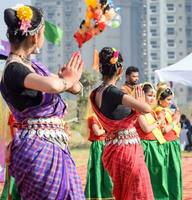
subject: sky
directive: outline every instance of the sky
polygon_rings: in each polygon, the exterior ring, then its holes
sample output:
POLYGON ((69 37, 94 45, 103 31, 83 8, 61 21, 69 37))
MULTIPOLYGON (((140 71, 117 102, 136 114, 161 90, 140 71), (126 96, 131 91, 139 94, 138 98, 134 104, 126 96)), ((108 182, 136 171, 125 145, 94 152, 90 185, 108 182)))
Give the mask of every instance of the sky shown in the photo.
POLYGON ((6 26, 4 22, 4 14, 3 14, 5 9, 8 8, 13 7, 18 4, 28 4, 28 5, 30 4, 30 0, 0 0, 0 6, 1 4, 0 9, 0 39, 2 39, 6 40, 6 26))

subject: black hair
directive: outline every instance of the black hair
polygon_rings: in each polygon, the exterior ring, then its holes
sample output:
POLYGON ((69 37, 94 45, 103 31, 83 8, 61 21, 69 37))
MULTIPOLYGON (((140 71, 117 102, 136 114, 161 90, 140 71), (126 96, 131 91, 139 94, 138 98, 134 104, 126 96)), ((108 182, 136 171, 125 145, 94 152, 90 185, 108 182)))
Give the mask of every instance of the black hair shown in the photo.
POLYGON ((145 83, 142 88, 145 94, 148 93, 152 88, 153 90, 153 86, 149 83, 145 83))
POLYGON ((138 72, 139 74, 139 69, 138 68, 134 66, 131 66, 127 68, 126 71, 126 75, 131 75, 132 72, 138 72))
POLYGON ((167 88, 163 90, 160 94, 159 100, 164 100, 168 97, 173 95, 173 93, 170 88, 167 88))
POLYGON ((82 29, 86 22, 87 21, 83 20, 82 21, 80 25, 80 29, 82 29))
POLYGON ((182 120, 186 120, 187 118, 185 114, 181 114, 180 120, 181 119, 182 120))
MULTIPOLYGON (((29 36, 25 34, 24 35, 22 30, 20 30, 20 21, 18 17, 17 16, 17 11, 11 8, 7 8, 9 9, 5 9, 4 14, 4 20, 6 24, 8 29, 7 30, 7 35, 10 42, 10 43, 14 43, 18 44, 25 40, 25 39, 29 36)), ((32 19, 31 20, 31 27, 27 29, 30 31, 31 31, 35 29, 39 26, 42 21, 43 15, 41 10, 32 6, 27 6, 30 7, 32 9, 33 15, 32 19)))
POLYGON ((117 72, 117 68, 122 67, 122 65, 123 59, 121 54, 119 53, 117 62, 115 64, 111 64, 110 59, 111 61, 111 57, 112 59, 114 55, 114 51, 113 48, 109 47, 105 47, 100 51, 99 55, 100 71, 103 76, 104 78, 104 76, 110 78, 112 78, 115 74, 117 72))

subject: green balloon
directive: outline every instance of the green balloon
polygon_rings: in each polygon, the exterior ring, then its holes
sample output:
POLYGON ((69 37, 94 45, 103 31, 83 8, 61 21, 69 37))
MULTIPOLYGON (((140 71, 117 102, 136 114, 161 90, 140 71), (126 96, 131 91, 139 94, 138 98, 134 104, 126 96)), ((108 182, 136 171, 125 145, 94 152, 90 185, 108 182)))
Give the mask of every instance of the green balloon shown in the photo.
POLYGON ((113 21, 111 26, 114 30, 115 29, 120 27, 120 22, 118 21, 113 21))

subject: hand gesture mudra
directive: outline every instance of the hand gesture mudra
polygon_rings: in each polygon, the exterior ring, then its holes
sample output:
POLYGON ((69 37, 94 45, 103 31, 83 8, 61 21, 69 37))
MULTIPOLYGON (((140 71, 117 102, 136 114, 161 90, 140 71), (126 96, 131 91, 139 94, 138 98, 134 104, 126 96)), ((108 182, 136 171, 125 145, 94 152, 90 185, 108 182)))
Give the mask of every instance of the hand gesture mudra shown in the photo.
POLYGON ((144 92, 141 87, 142 86, 138 85, 135 87, 135 97, 138 101, 143 102, 145 102, 145 96, 144 92))
POLYGON ((75 52, 71 57, 68 63, 63 66, 60 70, 58 74, 59 76, 60 77, 66 79, 70 79, 71 83, 73 83, 73 84, 79 81, 81 77, 84 65, 82 58, 79 52, 75 52))

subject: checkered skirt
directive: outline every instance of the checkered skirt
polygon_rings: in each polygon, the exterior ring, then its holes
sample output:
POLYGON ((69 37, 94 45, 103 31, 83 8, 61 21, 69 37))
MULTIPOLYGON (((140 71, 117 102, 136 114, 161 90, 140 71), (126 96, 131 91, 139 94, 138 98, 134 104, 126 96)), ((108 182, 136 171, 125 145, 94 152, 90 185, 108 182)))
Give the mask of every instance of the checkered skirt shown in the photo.
POLYGON ((144 160, 144 156, 142 147, 140 144, 116 145, 111 144, 105 147, 102 158, 104 167, 109 173, 112 178, 113 184, 113 194, 116 200, 152 200, 154 199, 148 170, 144 160))
POLYGON ((73 161, 67 148, 63 150, 58 146, 45 140, 40 139, 37 135, 32 138, 27 138, 21 139, 18 135, 14 139, 12 146, 12 153, 11 164, 9 168, 11 174, 15 179, 18 190, 23 200, 83 200, 85 199, 80 178, 77 173, 74 161, 73 161))

